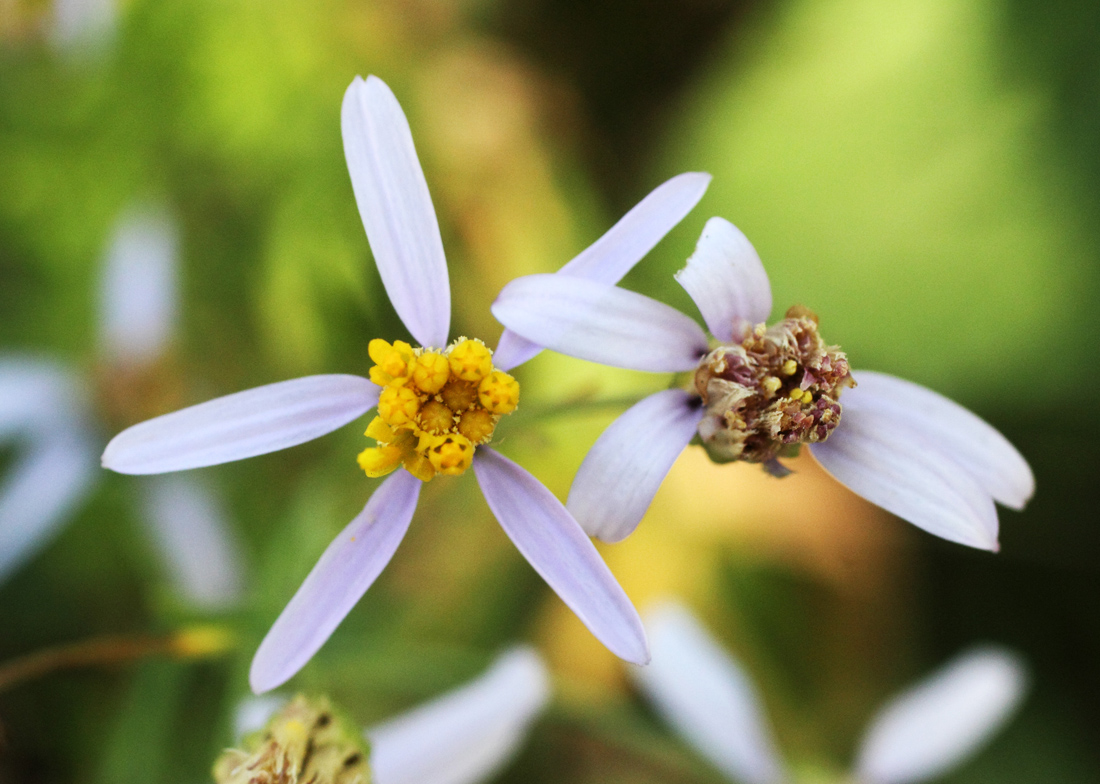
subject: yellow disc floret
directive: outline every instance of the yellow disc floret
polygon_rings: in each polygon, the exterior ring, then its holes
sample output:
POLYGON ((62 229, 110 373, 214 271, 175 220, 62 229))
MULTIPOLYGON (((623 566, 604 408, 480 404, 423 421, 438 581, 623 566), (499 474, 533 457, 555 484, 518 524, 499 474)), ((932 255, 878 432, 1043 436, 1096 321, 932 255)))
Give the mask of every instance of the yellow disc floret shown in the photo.
POLYGON ((379 443, 365 450, 358 457, 359 466, 371 477, 383 476, 401 466, 426 483, 437 474, 460 475, 470 467, 477 447, 490 441, 501 416, 513 412, 518 405, 519 385, 511 375, 493 368, 491 350, 477 339, 460 338, 444 350, 415 348, 401 341, 391 343, 378 339, 370 341, 367 352, 375 363, 370 372, 371 380, 383 388, 379 396, 378 415, 367 428, 366 435, 379 443))
POLYGON ((519 397, 519 384, 512 376, 501 371, 493 371, 480 382, 478 389, 479 401, 484 408, 497 415, 509 414, 517 408, 519 397))

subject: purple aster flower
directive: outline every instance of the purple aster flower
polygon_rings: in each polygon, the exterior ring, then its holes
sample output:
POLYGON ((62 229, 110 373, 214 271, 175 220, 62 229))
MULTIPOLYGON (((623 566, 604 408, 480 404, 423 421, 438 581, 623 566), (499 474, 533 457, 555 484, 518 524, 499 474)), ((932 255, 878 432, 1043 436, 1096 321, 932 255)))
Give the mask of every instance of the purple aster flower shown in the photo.
MULTIPOLYGON (((290 447, 324 435, 378 407, 366 433, 378 443, 359 454, 359 464, 369 476, 389 475, 359 514, 331 544, 264 639, 254 659, 250 679, 254 691, 264 692, 285 682, 313 656, 391 559, 413 516, 422 484, 438 474, 459 475, 472 467, 490 508, 521 553, 600 641, 621 658, 642 664, 649 659, 645 634, 637 613, 579 524, 553 495, 523 468, 487 447, 498 421, 518 405, 519 384, 506 372, 539 351, 511 335, 494 355, 481 341, 461 338, 449 343, 450 301, 448 274, 438 224, 406 119, 394 95, 380 79, 355 79, 344 96, 341 131, 354 192, 379 273, 395 310, 420 346, 375 339, 367 348, 374 365, 369 379, 350 375, 320 375, 276 383, 224 397, 139 424, 119 434, 104 451, 103 466, 128 474, 162 473, 223 463, 290 447)), ((699 201, 710 179, 706 174, 683 174, 658 187, 598 241, 566 266, 574 274, 615 282, 699 201)))
MULTIPOLYGON (((647 613, 646 623, 651 635, 652 661, 648 668, 631 668, 634 681, 685 740, 731 780, 751 784, 781 784, 798 778, 790 775, 779 754, 752 680, 684 606, 667 602, 647 613)), ((850 780, 867 784, 916 784, 941 776, 975 754, 1016 712, 1027 688, 1027 672, 1017 656, 1001 648, 979 647, 963 653, 914 686, 889 701, 874 717, 862 741, 850 780)))
MULTIPOLYGON (((101 425, 95 415, 111 414, 110 408, 132 409, 133 399, 111 405, 108 400, 92 401, 88 380, 71 369, 42 358, 0 357, 0 441, 13 440, 20 448, 16 462, 0 486, 0 583, 49 542, 94 486, 101 425)), ((164 208, 147 205, 127 209, 119 216, 105 254, 98 312, 99 361, 108 386, 158 378, 157 370, 169 351, 176 330, 178 241, 176 224, 164 208)), ((196 477, 176 476, 143 481, 138 494, 138 508, 177 592, 188 601, 209 610, 234 605, 244 591, 241 551, 216 495, 196 477)))
POLYGON ((657 372, 691 373, 683 387, 652 394, 628 410, 603 433, 581 464, 566 505, 587 532, 607 541, 620 541, 634 530, 680 451, 697 436, 714 461, 755 461, 777 476, 788 473, 779 460, 805 444, 829 473, 862 497, 942 538, 991 551, 998 549, 998 519, 993 501, 1021 510, 1033 493, 1034 480, 1028 464, 1000 433, 971 412, 924 387, 880 373, 863 371, 853 374, 844 353, 820 339, 816 315, 797 305, 770 328, 765 323, 773 307, 769 281, 755 249, 737 228, 719 217, 708 222, 693 254, 676 278, 695 302, 714 340, 691 318, 662 303, 602 281, 574 279, 561 274, 527 276, 508 283, 491 309, 500 322, 529 340, 565 354, 613 366, 657 372))

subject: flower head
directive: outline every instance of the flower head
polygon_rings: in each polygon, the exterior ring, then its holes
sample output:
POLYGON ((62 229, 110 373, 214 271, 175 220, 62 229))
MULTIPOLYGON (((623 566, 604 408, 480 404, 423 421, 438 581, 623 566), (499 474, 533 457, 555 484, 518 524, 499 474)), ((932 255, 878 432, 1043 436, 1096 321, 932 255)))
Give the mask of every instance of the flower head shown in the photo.
POLYGON ((662 303, 606 283, 557 275, 531 275, 508 283, 493 306, 494 315, 509 328, 533 342, 570 355, 619 367, 686 374, 686 386, 653 394, 625 412, 596 442, 575 478, 567 506, 587 532, 609 541, 620 541, 635 529, 677 455, 696 436, 717 461, 741 460, 761 463, 774 475, 788 474, 779 458, 804 443, 831 474, 861 496, 928 531, 949 540, 994 551, 998 546, 998 522, 993 500, 1020 510, 1034 492, 1034 479, 1026 462, 1001 434, 972 413, 930 390, 884 374, 850 370, 845 353, 821 340, 816 315, 802 307, 792 308, 781 322, 766 326, 773 303, 768 278, 754 249, 738 228, 718 217, 707 223, 694 253, 676 278, 696 303, 714 341, 692 319, 662 303))
MULTIPOLYGON (((749 784, 778 784, 792 780, 779 754, 752 680, 685 607, 668 601, 646 614, 653 655, 650 667, 630 669, 634 681, 685 740, 732 780, 749 784)), ((944 774, 977 752, 1014 714, 1026 692, 1027 678, 1025 667, 1013 653, 999 648, 983 647, 964 652, 930 676, 888 702, 873 719, 862 742, 851 780, 867 784, 916 784, 944 774)))
MULTIPOLYGON (((507 372, 540 350, 507 331, 494 354, 479 340, 463 338, 448 343, 451 310, 448 272, 437 220, 405 115, 390 89, 374 76, 355 79, 345 94, 341 115, 344 146, 354 193, 379 273, 394 308, 419 346, 398 340, 374 339, 366 349, 373 363, 368 379, 349 375, 321 375, 281 382, 220 398, 142 423, 116 435, 103 454, 104 466, 126 473, 160 473, 217 464, 278 450, 317 438, 378 407, 365 433, 377 443, 359 454, 359 465, 370 477, 388 475, 361 512, 330 545, 260 645, 249 678, 257 693, 284 683, 313 656, 390 560, 412 519, 422 484, 438 475, 459 475, 472 467, 490 509, 525 558, 589 628, 614 653, 635 663, 649 660, 643 627, 632 605, 581 528, 562 504, 528 472, 487 446, 498 420, 518 406, 519 385, 507 372)), ((598 241, 563 268, 566 274, 615 282, 702 198, 709 176, 684 174, 660 186, 598 241)))

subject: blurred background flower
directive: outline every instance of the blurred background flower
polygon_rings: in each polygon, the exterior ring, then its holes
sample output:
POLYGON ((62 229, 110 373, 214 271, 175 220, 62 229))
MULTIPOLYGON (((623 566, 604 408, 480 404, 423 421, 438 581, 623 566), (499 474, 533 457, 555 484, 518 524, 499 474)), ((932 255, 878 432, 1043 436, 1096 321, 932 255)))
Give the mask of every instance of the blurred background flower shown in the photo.
MULTIPOLYGON (((906 376, 962 403, 1004 432, 1036 470, 1037 494, 1025 513, 1002 512, 999 555, 939 543, 860 501, 802 456, 781 484, 749 466, 712 466, 698 448, 684 451, 631 539, 599 549, 635 604, 669 592, 684 596, 753 674, 786 759, 817 759, 845 771, 868 718, 890 696, 977 640, 1010 645, 1030 663, 1033 690, 1014 723, 943 782, 1088 782, 1100 779, 1100 616, 1090 604, 1097 587, 1095 354, 1100 233, 1100 16, 1079 0, 1036 6, 1017 0, 824 0, 659 2, 528 0, 273 0, 261 12, 243 0, 136 0, 89 7, 87 35, 54 27, 83 14, 42 0, 0 0, 0 350, 99 379, 98 283, 112 226, 138 193, 170 205, 178 226, 180 302, 173 354, 176 401, 140 394, 141 417, 298 374, 367 371, 369 338, 404 334, 373 269, 340 147, 340 98, 355 74, 377 73, 391 85, 409 116, 452 268, 455 334, 499 335, 487 308, 501 286, 516 275, 557 270, 661 182, 685 170, 715 175, 703 202, 622 283, 690 314, 693 305, 672 280, 712 214, 734 221, 766 259, 777 302, 806 296, 855 366, 906 376)), ((501 533, 472 484, 438 480, 424 489, 415 523, 390 567, 291 687, 330 694, 364 727, 473 678, 511 642, 534 642, 555 678, 554 700, 499 781, 722 782, 648 709, 615 661, 547 590, 501 533)), ((0 691, 0 781, 202 782, 217 752, 232 741, 232 708, 246 690, 247 663, 258 642, 327 544, 373 489, 353 461, 363 438, 350 431, 290 451, 199 473, 223 504, 252 581, 240 607, 215 619, 235 631, 237 649, 221 659, 122 661, 55 670, 0 691)), ((55 537, 0 585, 0 661, 102 634, 171 633, 209 614, 165 589, 158 550, 148 545, 135 480, 104 475, 55 537)), ((663 382, 646 374, 609 370, 545 352, 522 369, 523 404, 493 442, 563 497, 585 452, 615 416, 663 382)), ((23 435, 0 445, 0 475, 11 478, 43 442, 23 435)))

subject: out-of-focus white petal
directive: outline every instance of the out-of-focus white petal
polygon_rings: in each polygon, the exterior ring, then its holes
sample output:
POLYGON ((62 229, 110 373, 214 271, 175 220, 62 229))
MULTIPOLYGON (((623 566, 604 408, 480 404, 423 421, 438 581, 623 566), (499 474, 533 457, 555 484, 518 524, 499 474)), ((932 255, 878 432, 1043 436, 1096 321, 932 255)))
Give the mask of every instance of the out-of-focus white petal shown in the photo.
POLYGON ((48 542, 68 518, 76 505, 86 494, 96 473, 95 450, 82 431, 56 432, 33 440, 29 451, 16 462, 0 489, 0 582, 48 542))
POLYGON ((474 784, 485 780, 510 759, 522 741, 531 722, 548 701, 549 681, 545 666, 533 649, 523 647, 510 650, 499 657, 486 673, 473 682, 402 715, 365 731, 371 746, 371 769, 377 784, 474 784))
POLYGON ((349 375, 318 375, 280 382, 232 394, 152 419, 129 428, 110 441, 102 456, 103 466, 126 474, 155 474, 220 464, 280 450, 318 438, 357 418, 377 404, 380 388, 366 379, 349 375))
POLYGON ((957 543, 993 551, 998 549, 998 521, 995 507, 989 494, 942 451, 937 443, 910 429, 885 426, 879 418, 862 416, 865 412, 857 406, 848 407, 845 396, 841 422, 826 441, 810 445, 812 453, 826 470, 855 493, 932 534, 957 543))
POLYGON ((670 389, 651 395, 630 408, 604 431, 588 453, 575 476, 566 507, 588 534, 609 542, 620 542, 636 528, 676 458, 692 438, 704 411, 698 401, 682 389, 670 389))
POLYGON ((0 440, 13 434, 75 427, 82 414, 83 402, 79 382, 70 370, 51 360, 29 357, 8 356, 0 359, 0 440))
POLYGON ((244 699, 237 705, 234 714, 234 736, 239 742, 245 736, 263 729, 275 713, 281 709, 288 701, 286 696, 275 694, 270 695, 251 696, 244 699))
POLYGON ((53 0, 52 18, 49 32, 51 43, 60 53, 78 56, 95 55, 108 46, 116 34, 118 12, 116 0, 53 0))
POLYGON ((444 347, 447 343, 450 320, 450 293, 447 267, 437 219, 405 114, 387 84, 371 75, 365 81, 357 76, 344 95, 341 123, 345 154, 357 203, 381 278, 394 308, 417 341, 424 347, 444 347))
POLYGON ((644 629, 637 612, 580 526, 547 488, 518 465, 486 447, 477 450, 473 466, 487 503, 506 533, 526 559, 595 636, 610 650, 622 659, 640 664, 648 662, 649 656, 644 629))
POLYGON ((196 605, 213 609, 229 606, 240 600, 244 585, 244 566, 240 546, 221 506, 206 485, 188 474, 143 479, 143 502, 152 537, 162 555, 174 584, 183 596, 196 605))
MULTIPOLYGON (((692 172, 677 175, 656 188, 632 209, 598 240, 561 268, 558 273, 609 284, 617 283, 636 264, 676 225, 689 213, 703 196, 711 179, 709 174, 692 172)), ((506 329, 498 345, 494 365, 507 371, 535 356, 542 349, 539 345, 520 337, 506 329)))
POLYGON ((618 287, 562 275, 543 274, 517 278, 504 287, 492 307, 493 314, 500 322, 523 337, 561 353, 612 366, 659 372, 675 372, 693 369, 707 349, 706 335, 693 320, 663 303, 618 287))
POLYGON ((734 780, 748 784, 775 784, 787 778, 753 684, 733 659, 719 645, 685 607, 667 601, 647 612, 646 623, 651 639, 652 661, 647 668, 628 668, 634 680, 654 703, 661 714, 686 740, 714 765, 734 780))
POLYGON ((866 734, 857 764, 858 779, 867 784, 913 784, 940 776, 970 756, 1003 726, 1019 705, 1026 689, 1027 677, 1025 668, 1015 655, 1005 650, 988 648, 975 650, 961 655, 924 681, 894 699, 881 710, 866 734))
POLYGON ((147 206, 128 210, 118 220, 105 255, 100 294, 100 342, 105 357, 109 360, 127 364, 143 364, 156 359, 170 341, 177 327, 178 303, 178 272, 179 238, 176 223, 164 208, 147 206))
POLYGON ((845 416, 850 409, 858 410, 861 417, 878 421, 884 429, 895 428, 922 435, 925 439, 937 443, 937 452, 952 459, 977 481, 996 501, 1015 509, 1022 509, 1034 493, 1034 478, 1028 463, 1002 434, 975 414, 945 397, 917 384, 888 375, 869 371, 859 371, 855 376, 858 386, 845 392, 842 400, 845 416))
POLYGON ((766 321, 773 307, 770 283, 757 252, 741 231, 723 218, 715 217, 708 221, 692 255, 675 277, 696 303, 711 333, 722 342, 729 343, 746 323, 752 325, 766 321))
POLYGON ((400 468, 378 487, 363 510, 331 543, 261 643, 251 665, 250 682, 253 691, 259 694, 281 685, 305 665, 328 638, 389 562, 406 532, 415 510, 422 482, 400 468))

